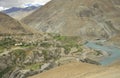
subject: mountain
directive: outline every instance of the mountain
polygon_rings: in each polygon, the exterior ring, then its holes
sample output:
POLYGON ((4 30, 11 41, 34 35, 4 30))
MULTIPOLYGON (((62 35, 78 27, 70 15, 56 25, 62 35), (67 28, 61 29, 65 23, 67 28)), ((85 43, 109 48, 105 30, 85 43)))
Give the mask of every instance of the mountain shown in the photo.
POLYGON ((28 7, 23 8, 17 7, 13 7, 3 11, 2 12, 7 14, 8 12, 8 14, 11 13, 19 11, 29 11, 33 10, 37 8, 37 6, 30 6, 28 7))
POLYGON ((22 8, 17 7, 13 7, 6 10, 1 11, 4 13, 10 13, 18 11, 22 9, 22 8))
POLYGON ((30 28, 16 20, 5 14, 0 12, 0 35, 9 34, 23 34, 32 33, 32 30, 30 28))
POLYGON ((47 4, 34 12, 31 14, 22 19, 22 23, 23 22, 28 25, 33 27, 41 31, 55 33, 59 33, 66 36, 80 36, 85 39, 88 38, 92 39, 96 39, 111 38, 111 37, 116 35, 119 34, 120 30, 120 0, 52 0, 47 4))
POLYGON ((6 10, 3 10, 2 12, 9 15, 14 18, 19 19, 20 19, 28 15, 34 11, 39 7, 41 6, 30 6, 23 8, 17 7, 13 7, 6 10))

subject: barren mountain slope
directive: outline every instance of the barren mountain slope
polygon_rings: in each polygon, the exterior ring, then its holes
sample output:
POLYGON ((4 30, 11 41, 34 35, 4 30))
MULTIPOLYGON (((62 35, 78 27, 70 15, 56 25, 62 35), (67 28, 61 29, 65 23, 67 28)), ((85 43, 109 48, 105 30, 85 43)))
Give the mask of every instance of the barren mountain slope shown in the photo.
POLYGON ((119 33, 120 29, 120 0, 53 0, 41 8, 34 12, 28 16, 22 19, 22 20, 24 23, 36 28, 37 29, 41 31, 51 32, 55 33, 59 33, 63 35, 72 36, 80 36, 86 38, 84 37, 99 38, 110 38, 118 33, 119 33))
POLYGON ((119 71, 120 66, 118 65, 119 66, 106 67, 102 67, 88 64, 80 63, 70 63, 72 64, 64 65, 59 67, 48 71, 37 75, 36 76, 28 77, 31 78, 120 78, 120 69, 119 71))
POLYGON ((9 13, 10 16, 18 20, 19 20, 28 15, 35 11, 35 10, 27 12, 25 11, 20 11, 12 13, 9 13))
POLYGON ((16 20, 5 14, 1 13, 0 14, 0 32, 1 36, 3 34, 23 34, 32 33, 32 29, 28 27, 24 24, 23 24, 16 20))

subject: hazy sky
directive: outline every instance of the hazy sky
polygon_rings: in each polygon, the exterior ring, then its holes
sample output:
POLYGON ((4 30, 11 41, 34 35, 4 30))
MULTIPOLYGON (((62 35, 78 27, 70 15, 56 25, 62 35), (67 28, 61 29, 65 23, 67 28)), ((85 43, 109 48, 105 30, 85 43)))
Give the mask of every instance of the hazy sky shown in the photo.
POLYGON ((43 5, 47 2, 51 0, 0 0, 0 10, 7 8, 14 7, 24 7, 26 3, 27 4, 39 4, 43 5))

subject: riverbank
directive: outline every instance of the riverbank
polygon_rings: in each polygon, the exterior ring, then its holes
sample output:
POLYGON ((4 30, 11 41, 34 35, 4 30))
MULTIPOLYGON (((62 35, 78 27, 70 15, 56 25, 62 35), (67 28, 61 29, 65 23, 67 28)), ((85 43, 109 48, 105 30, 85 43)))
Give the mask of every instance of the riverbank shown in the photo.
POLYGON ((107 52, 108 55, 102 55, 104 56, 100 58, 102 59, 98 61, 102 66, 103 64, 103 66, 112 64, 118 60, 119 58, 120 60, 120 49, 116 47, 112 46, 108 46, 97 44, 94 42, 87 42, 85 45, 90 48, 100 51, 105 52, 107 52))

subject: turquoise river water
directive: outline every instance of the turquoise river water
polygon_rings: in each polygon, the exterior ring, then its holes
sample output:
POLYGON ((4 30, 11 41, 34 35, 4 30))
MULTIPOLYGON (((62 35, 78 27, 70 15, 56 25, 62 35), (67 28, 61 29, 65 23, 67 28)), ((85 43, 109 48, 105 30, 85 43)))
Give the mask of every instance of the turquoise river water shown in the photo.
POLYGON ((88 47, 96 50, 105 51, 109 54, 111 55, 109 56, 108 56, 98 62, 102 65, 109 65, 113 63, 118 60, 120 60, 120 49, 116 47, 110 46, 99 45, 93 42, 87 42, 85 45, 88 47))

